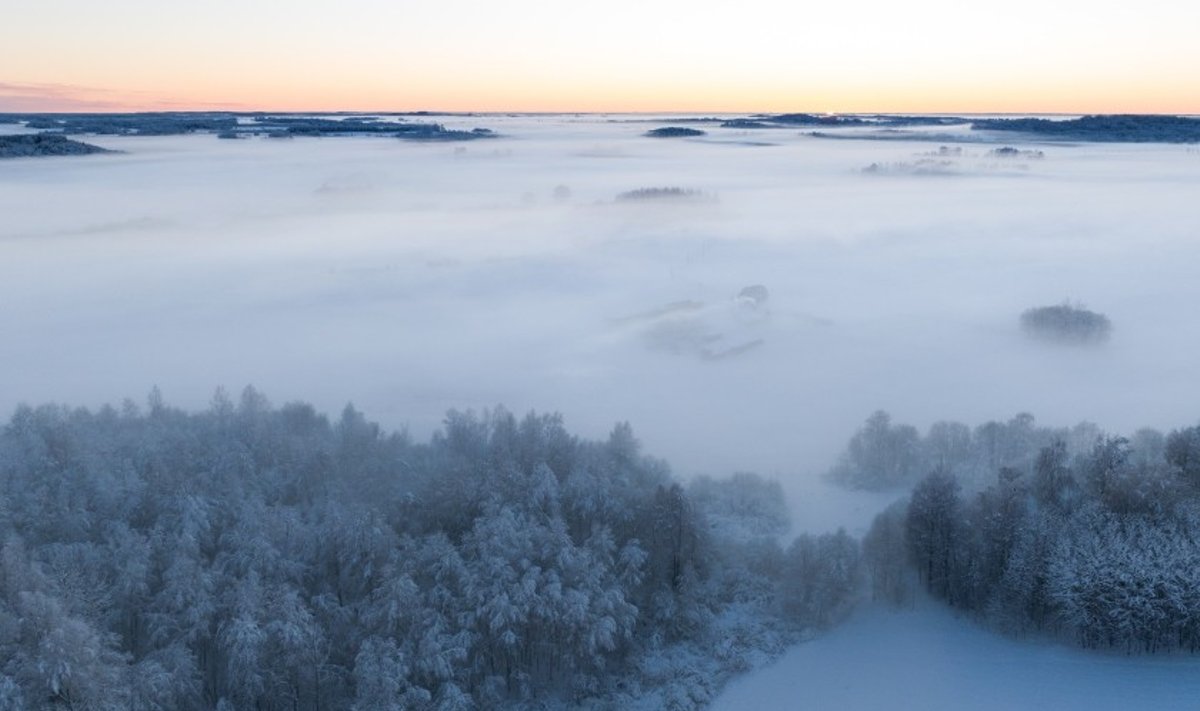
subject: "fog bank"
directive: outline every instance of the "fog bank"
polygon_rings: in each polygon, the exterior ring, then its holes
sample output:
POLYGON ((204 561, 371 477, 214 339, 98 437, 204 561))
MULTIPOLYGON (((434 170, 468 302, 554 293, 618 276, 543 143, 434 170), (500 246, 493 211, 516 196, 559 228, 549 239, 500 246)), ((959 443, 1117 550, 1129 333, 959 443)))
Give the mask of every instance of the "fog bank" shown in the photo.
POLYGON ((1092 420, 1115 432, 1196 421, 1200 379, 1193 354, 1200 342, 1194 199, 1200 178, 1200 152, 1181 146, 1005 144, 1045 154, 1040 159, 995 158, 989 145, 963 143, 946 170, 864 172, 869 165, 916 165, 938 146, 906 141, 830 141, 788 130, 744 131, 706 127, 705 137, 663 140, 641 135, 659 123, 592 117, 470 117, 461 127, 487 125, 504 137, 463 146, 364 138, 220 141, 210 136, 87 139, 120 155, 7 161, 0 170, 0 406, 51 401, 92 406, 143 394, 157 384, 172 404, 203 408, 215 387, 253 384, 278 402, 301 398, 334 413, 348 400, 379 422, 423 436, 438 427, 446 410, 504 405, 511 410, 562 411, 572 430, 599 438, 622 419, 681 475, 751 469, 794 483, 825 470, 862 419, 880 407, 920 427, 942 418, 975 423, 1027 411, 1053 425, 1092 420), (1024 309, 1075 300, 1111 319, 1113 335, 1102 345, 1072 346, 1029 339, 1017 322, 1024 309), (616 200, 621 192, 675 186, 704 199, 616 200), (770 298, 751 306, 736 296, 752 284, 765 286, 770 298))

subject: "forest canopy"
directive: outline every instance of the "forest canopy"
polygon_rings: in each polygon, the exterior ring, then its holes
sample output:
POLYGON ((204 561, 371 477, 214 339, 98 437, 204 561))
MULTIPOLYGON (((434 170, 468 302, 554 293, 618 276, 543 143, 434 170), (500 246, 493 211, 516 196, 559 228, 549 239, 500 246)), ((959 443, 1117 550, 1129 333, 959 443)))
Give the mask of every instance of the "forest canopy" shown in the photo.
POLYGON ((885 413, 875 413, 855 437, 839 472, 850 485, 883 484, 920 476, 907 497, 878 516, 862 544, 875 598, 904 603, 913 599, 917 583, 931 595, 1004 632, 1062 637, 1087 648, 1114 648, 1127 652, 1200 651, 1200 427, 1186 427, 1166 434, 1145 428, 1128 438, 1105 435, 1089 424, 1070 429, 1036 427, 1028 415, 971 429, 954 423, 937 423, 923 439, 910 427, 892 425, 885 413))
POLYGON ((806 630, 828 626, 847 613, 858 588, 858 544, 844 534, 800 537, 786 550, 778 540, 788 527, 779 485, 750 473, 682 486, 662 461, 644 455, 628 424, 618 424, 604 442, 571 436, 558 415, 449 412, 442 430, 426 443, 380 429, 350 405, 333 421, 301 402, 275 407, 250 387, 236 403, 219 391, 207 412, 190 413, 167 406, 155 391, 144 408, 130 403, 93 411, 56 406, 20 407, 0 433, 0 708, 173 709, 451 709, 645 703, 653 707, 696 708, 712 698, 728 675, 767 661, 806 630))

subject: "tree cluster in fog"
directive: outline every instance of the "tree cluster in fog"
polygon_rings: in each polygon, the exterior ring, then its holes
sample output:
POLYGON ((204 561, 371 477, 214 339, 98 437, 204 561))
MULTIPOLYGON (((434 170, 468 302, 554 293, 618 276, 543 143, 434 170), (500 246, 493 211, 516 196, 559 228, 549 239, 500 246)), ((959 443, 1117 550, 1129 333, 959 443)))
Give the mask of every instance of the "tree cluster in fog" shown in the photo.
POLYGON ((111 151, 86 143, 69 139, 60 135, 19 135, 0 136, 0 159, 46 156, 85 155, 99 153, 107 153, 111 151))
POLYGON ((1070 428, 1040 427, 1032 415, 1022 412, 1005 422, 993 421, 972 428, 965 424, 952 421, 938 421, 923 435, 912 425, 894 424, 888 412, 874 412, 849 441, 838 462, 827 474, 832 481, 852 489, 885 490, 911 487, 921 477, 938 468, 952 471, 971 488, 978 488, 990 482, 998 470, 1005 467, 1027 469, 1035 462, 1041 449, 1057 441, 1065 443, 1071 456, 1087 452, 1101 432, 1095 424, 1084 422, 1070 428))
POLYGON ((934 596, 1008 631, 1059 634, 1087 647, 1110 647, 1128 651, 1200 650, 1200 426, 1164 434, 1142 429, 1130 439, 1098 435, 1086 451, 1074 453, 1061 436, 1037 447, 1035 457, 1003 461, 994 471, 994 483, 982 489, 962 486, 956 472, 969 470, 971 460, 940 462, 916 484, 909 500, 880 514, 862 544, 876 595, 901 602, 911 595, 914 576, 934 596))
POLYGON ((770 115, 759 114, 748 118, 737 118, 724 121, 720 126, 732 128, 777 128, 800 127, 889 127, 944 126, 968 123, 968 119, 950 116, 917 116, 870 114, 830 114, 786 113, 770 115))
POLYGON ((643 134, 648 137, 661 138, 686 137, 697 137, 706 135, 706 132, 702 130, 688 127, 669 126, 652 129, 643 134))
POLYGON ((646 187, 623 192, 616 196, 617 201, 684 200, 700 200, 708 197, 700 190, 678 187, 646 187))
POLYGON ((219 392, 208 412, 190 413, 167 407, 155 392, 144 410, 132 404, 93 412, 52 406, 20 407, 0 436, 0 708, 149 709, 454 709, 644 701, 660 707, 689 708, 705 703, 729 674, 765 661, 803 630, 836 622, 854 600, 859 574, 857 543, 842 533, 778 543, 788 523, 779 485, 749 473, 679 485, 661 461, 644 456, 628 425, 617 425, 606 442, 585 441, 568 434, 558 416, 450 412, 441 431, 425 444, 382 431, 350 406, 333 423, 304 403, 274 408, 249 388, 236 405, 219 392))
POLYGON ((1112 330, 1110 320, 1102 314, 1089 310, 1082 306, 1065 303, 1058 305, 1032 308, 1023 312, 1020 317, 1020 323, 1023 330, 1030 335, 1039 338, 1067 343, 1083 344, 1101 342, 1108 338, 1112 330))
POLYGON ((989 151, 987 155, 998 158, 1023 158, 1040 160, 1045 157, 1044 151, 1031 149, 1024 150, 1009 146, 1003 146, 989 151))
POLYGON ((1019 132, 1059 140, 1068 140, 1102 142, 1150 142, 1191 143, 1200 142, 1200 119, 1192 117, 1164 115, 1090 115, 1072 119, 1010 118, 976 119, 971 122, 974 130, 1019 132))

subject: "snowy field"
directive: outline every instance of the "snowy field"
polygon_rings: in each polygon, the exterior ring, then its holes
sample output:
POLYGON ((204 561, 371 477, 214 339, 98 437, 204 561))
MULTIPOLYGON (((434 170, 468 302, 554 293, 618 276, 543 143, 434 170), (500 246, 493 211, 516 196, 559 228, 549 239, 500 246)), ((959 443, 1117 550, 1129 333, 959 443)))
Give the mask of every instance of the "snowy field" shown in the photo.
POLYGON ((144 396, 156 383, 171 404, 201 409, 219 384, 235 393, 250 382, 276 401, 306 400, 331 413, 349 401, 385 425, 427 437, 450 407, 561 411, 573 432, 603 437, 616 421, 629 420, 648 451, 669 460, 679 475, 753 470, 782 480, 795 500, 808 476, 826 470, 851 433, 876 408, 921 427, 944 418, 976 423, 1029 411, 1045 424, 1067 425, 1086 419, 1122 433, 1144 425, 1168 428, 1194 421, 1199 398, 1195 204, 1200 155, 1194 148, 1160 145, 1032 145, 1001 136, 996 143, 947 143, 955 155, 937 158, 938 142, 819 140, 795 130, 740 131, 709 126, 703 139, 651 139, 642 132, 671 122, 600 116, 483 117, 445 117, 447 128, 489 127, 505 137, 463 144, 421 144, 374 137, 223 141, 210 136, 88 138, 123 155, 6 161, 0 169, 0 408, 51 401, 90 406, 144 396), (1017 326, 1022 309, 1076 299, 1112 318, 1115 336, 1105 348, 1064 348, 1026 341, 1017 326), (699 191, 693 199, 621 201, 622 192, 657 186, 699 191), (756 283, 770 290, 762 308, 748 308, 734 297, 756 283), (999 144, 1043 152, 1043 158, 996 158, 987 153, 999 144))
POLYGON ((873 606, 859 611, 846 623, 823 636, 793 648, 773 665, 733 681, 712 707, 713 711, 816 709, 842 709, 848 711, 944 711, 966 709, 973 711, 1014 711, 1032 709, 1063 711, 1129 711, 1133 709, 1194 709, 1200 701, 1200 659, 1184 657, 1132 657, 1114 653, 1087 652, 1061 645, 1017 640, 997 635, 956 616, 941 604, 923 600, 915 609, 898 611, 873 606))

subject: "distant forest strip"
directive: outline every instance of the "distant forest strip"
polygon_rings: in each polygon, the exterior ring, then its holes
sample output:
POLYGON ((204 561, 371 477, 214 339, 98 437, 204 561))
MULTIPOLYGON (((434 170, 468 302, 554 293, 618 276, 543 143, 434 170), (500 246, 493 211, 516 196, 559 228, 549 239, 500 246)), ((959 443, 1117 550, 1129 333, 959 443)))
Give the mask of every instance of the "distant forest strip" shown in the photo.
POLYGON ((1193 143, 1200 142, 1200 118, 1160 115, 1092 115, 1068 120, 1054 120, 1042 118, 977 119, 972 121, 973 130, 1015 132, 1028 134, 1046 139, 1087 142, 1130 142, 1193 143))
POLYGON ((1068 429, 1038 427, 1028 414, 971 429, 959 423, 937 422, 923 438, 911 426, 893 425, 885 413, 876 413, 851 441, 832 478, 850 486, 879 487, 915 482, 910 498, 878 516, 862 545, 876 597, 902 603, 913 596, 913 577, 934 596, 1004 631, 1062 636, 1088 648, 1113 648, 1128 652, 1200 651, 1200 427, 1185 427, 1166 434, 1145 428, 1128 439, 1104 434, 1088 423, 1068 429))
MULTIPOLYGON (((1036 140, 1077 142, 1200 143, 1200 118, 1168 115, 1090 115, 1070 119, 1035 117, 1015 118, 983 118, 967 116, 784 113, 755 115, 729 119, 671 119, 675 122, 712 123, 728 129, 779 129, 818 128, 817 137, 883 140, 954 141, 954 134, 904 130, 921 127, 930 128, 969 125, 973 131, 1022 134, 1036 140), (823 130, 841 128, 878 129, 872 132, 832 133, 823 130)), ((226 139, 258 134, 275 137, 372 135, 389 136, 411 140, 442 141, 472 140, 497 136, 491 129, 475 128, 470 130, 448 129, 440 123, 428 122, 428 112, 363 114, 347 113, 276 114, 261 112, 143 112, 139 113, 44 113, 0 114, 0 124, 23 124, 30 129, 68 134, 115 135, 178 135, 201 132, 217 134, 226 139)), ((652 131, 648 135, 663 137, 694 135, 697 130, 669 127, 652 131)), ((966 135, 958 135, 957 140, 970 140, 966 135)))
POLYGON ((301 402, 274 407, 249 387, 236 403, 219 391, 204 413, 169 408, 155 390, 147 402, 93 410, 21 406, 0 432, 0 709, 323 709, 626 708, 700 708, 730 675, 764 663, 802 635, 838 622, 861 590, 858 543, 843 533, 799 537, 785 548, 779 542, 789 523, 780 484, 751 474, 679 484, 662 461, 643 455, 629 425, 617 425, 605 441, 587 441, 570 434, 556 415, 452 412, 428 443, 384 431, 350 406, 332 421, 301 402))
POLYGON ((439 123, 409 120, 409 116, 373 114, 369 115, 329 114, 279 115, 258 113, 211 112, 149 112, 145 113, 11 114, 0 115, 0 123, 23 123, 26 128, 47 132, 67 134, 163 136, 197 133, 214 133, 225 139, 254 135, 273 137, 374 135, 422 141, 458 141, 494 137, 491 129, 452 130, 439 123))
POLYGON ((873 114, 856 115, 852 114, 832 114, 787 113, 783 114, 761 114, 746 118, 727 119, 721 123, 721 127, 743 129, 766 128, 823 127, 862 127, 891 128, 921 126, 945 126, 970 123, 970 119, 950 116, 916 116, 873 114))
MULTIPOLYGON (((822 129, 845 128, 880 129, 874 132, 841 133, 817 132, 812 135, 824 138, 855 138, 879 140, 955 141, 956 137, 950 134, 904 131, 905 128, 969 125, 973 131, 993 131, 1028 135, 1039 140, 1083 142, 1184 143, 1200 143, 1200 118, 1166 115, 1091 115, 1070 119, 1032 117, 1026 118, 988 118, 941 116, 841 115, 801 114, 758 115, 747 118, 730 119, 721 123, 721 127, 741 129, 818 128, 822 129)), ((958 136, 957 140, 970 140, 965 136, 958 136)))
POLYGON ((17 135, 0 135, 0 159, 48 156, 83 155, 113 152, 91 144, 73 140, 61 135, 31 134, 19 134, 17 135))

